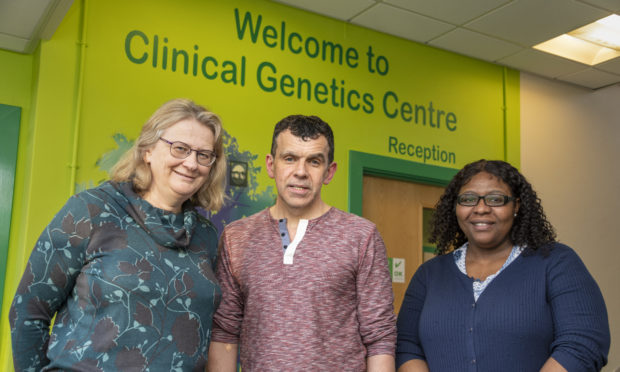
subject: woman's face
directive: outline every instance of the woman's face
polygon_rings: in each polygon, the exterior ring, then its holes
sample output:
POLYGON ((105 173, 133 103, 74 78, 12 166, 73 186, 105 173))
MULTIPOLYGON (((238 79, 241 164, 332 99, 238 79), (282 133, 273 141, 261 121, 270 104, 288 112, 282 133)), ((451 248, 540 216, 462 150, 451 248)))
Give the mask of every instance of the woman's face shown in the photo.
MULTIPOLYGON (((468 206, 456 205, 456 215, 459 226, 464 233, 468 240, 470 249, 485 250, 498 250, 512 248, 512 243, 509 234, 514 221, 514 214, 519 210, 518 201, 512 201, 503 206, 493 207, 487 206, 483 200, 479 200, 477 206, 468 206)), ((461 187, 459 195, 467 193, 482 196, 493 194, 500 194, 508 196, 513 196, 508 185, 498 178, 486 172, 482 172, 472 177, 470 181, 461 187)))
MULTIPOLYGON (((194 150, 184 159, 179 159, 172 156, 170 150, 170 145, 159 139, 152 148, 146 151, 144 158, 146 162, 150 167, 152 175, 152 183, 143 198, 159 208, 177 212, 181 210, 181 205, 186 201, 204 185, 207 180, 212 166, 205 166, 197 163, 197 154, 194 150)), ((178 122, 165 130, 161 138, 171 142, 182 142, 195 150, 203 150, 214 151, 214 135, 211 129, 194 119, 186 119, 178 122)))

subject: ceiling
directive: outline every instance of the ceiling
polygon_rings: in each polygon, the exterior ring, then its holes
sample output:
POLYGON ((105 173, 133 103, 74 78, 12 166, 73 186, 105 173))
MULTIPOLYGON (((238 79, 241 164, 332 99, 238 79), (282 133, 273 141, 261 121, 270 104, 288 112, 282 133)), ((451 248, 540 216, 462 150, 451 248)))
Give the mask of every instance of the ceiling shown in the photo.
MULTIPOLYGON (((593 89, 620 83, 620 57, 611 60, 592 67, 532 49, 533 45, 570 31, 613 13, 620 14, 620 0, 274 0, 274 1, 413 41, 554 79, 593 89)), ((0 0, 0 48, 23 53, 31 53, 41 39, 47 40, 51 37, 74 0, 0 0)))
POLYGON ((72 4, 74 0, 0 0, 0 49, 4 49, 22 53, 32 53, 41 39, 49 40, 52 36, 72 4))
POLYGON ((554 79, 593 89, 620 83, 620 57, 611 60, 593 67, 532 49, 532 46, 590 23, 613 13, 620 14, 620 0, 274 0, 281 3, 420 43, 554 79))

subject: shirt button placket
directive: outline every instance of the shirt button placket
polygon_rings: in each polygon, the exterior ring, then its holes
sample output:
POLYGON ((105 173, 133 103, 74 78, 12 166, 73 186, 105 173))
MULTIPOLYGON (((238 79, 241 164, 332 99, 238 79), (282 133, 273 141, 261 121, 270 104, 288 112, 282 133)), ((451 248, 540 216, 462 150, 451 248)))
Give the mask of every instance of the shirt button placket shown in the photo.
POLYGON ((474 345, 474 329, 476 313, 476 304, 474 301, 471 305, 470 313, 469 322, 467 329, 467 348, 470 361, 468 370, 472 372, 476 372, 477 370, 476 355, 474 345))

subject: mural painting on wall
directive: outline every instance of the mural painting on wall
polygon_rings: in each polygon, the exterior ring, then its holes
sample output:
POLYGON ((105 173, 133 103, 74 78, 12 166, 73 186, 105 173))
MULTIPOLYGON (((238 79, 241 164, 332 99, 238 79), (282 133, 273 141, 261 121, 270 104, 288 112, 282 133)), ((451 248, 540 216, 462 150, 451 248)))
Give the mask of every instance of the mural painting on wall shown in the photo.
MULTIPOLYGON (((208 211, 199 208, 200 213, 209 219, 215 225, 220 233, 226 224, 233 221, 253 214, 273 204, 275 199, 275 193, 273 186, 269 186, 264 190, 260 191, 257 179, 258 174, 262 167, 255 165, 258 155, 240 149, 237 139, 232 136, 224 130, 223 137, 224 150, 228 161, 228 181, 226 185, 227 202, 218 212, 208 211)), ((97 160, 96 165, 99 169, 109 174, 112 168, 120 158, 133 144, 134 140, 128 140, 124 134, 116 133, 113 138, 118 148, 105 153, 97 160)), ((92 180, 78 185, 77 190, 80 191, 96 186, 92 180)), ((105 181, 100 179, 99 183, 105 181)))

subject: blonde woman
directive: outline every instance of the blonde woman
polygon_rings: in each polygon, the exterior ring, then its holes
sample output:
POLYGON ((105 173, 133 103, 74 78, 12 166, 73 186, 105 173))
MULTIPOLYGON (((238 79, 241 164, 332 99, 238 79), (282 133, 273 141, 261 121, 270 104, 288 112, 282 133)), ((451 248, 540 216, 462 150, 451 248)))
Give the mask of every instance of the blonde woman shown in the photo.
POLYGON ((222 144, 222 125, 218 116, 189 100, 175 99, 162 105, 145 124, 133 147, 113 169, 111 181, 73 196, 44 230, 33 251, 11 307, 10 316, 15 371, 30 370, 151 370, 155 371, 204 369, 211 333, 212 315, 220 300, 221 292, 213 273, 217 247, 217 232, 210 222, 197 213, 196 206, 216 211, 224 201, 223 183, 226 167, 222 144), (50 335, 50 323, 55 314, 56 320, 50 335))

